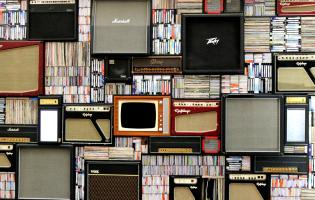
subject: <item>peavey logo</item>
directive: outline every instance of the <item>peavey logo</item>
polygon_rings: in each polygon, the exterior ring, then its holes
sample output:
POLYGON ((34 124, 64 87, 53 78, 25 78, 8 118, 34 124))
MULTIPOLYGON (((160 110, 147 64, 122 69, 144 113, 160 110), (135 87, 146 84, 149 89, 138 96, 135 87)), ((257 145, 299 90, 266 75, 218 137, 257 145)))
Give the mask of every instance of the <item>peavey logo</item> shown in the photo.
POLYGON ((296 65, 299 66, 306 66, 308 64, 305 62, 296 62, 296 65))
POLYGON ((116 19, 112 20, 112 24, 126 24, 130 23, 131 20, 129 19, 122 19, 114 18, 116 19))
POLYGON ((174 109, 175 113, 179 113, 180 114, 184 113, 188 114, 192 111, 184 109, 183 109, 175 109, 175 111, 174 109))
POLYGON ((19 128, 8 128, 7 131, 10 132, 18 132, 19 130, 19 128))
POLYGON ((99 174, 99 170, 91 170, 90 172, 93 174, 99 174))
POLYGON ((217 45, 219 42, 221 40, 216 37, 214 37, 212 38, 205 39, 207 40, 207 44, 206 45, 212 44, 213 45, 217 45))
POLYGON ((92 114, 90 113, 82 113, 83 117, 92 117, 92 114))
POLYGON ((190 186, 190 189, 197 189, 197 187, 195 186, 190 186))
POLYGON ((260 182, 256 183, 257 186, 266 186, 266 183, 258 183, 260 182))

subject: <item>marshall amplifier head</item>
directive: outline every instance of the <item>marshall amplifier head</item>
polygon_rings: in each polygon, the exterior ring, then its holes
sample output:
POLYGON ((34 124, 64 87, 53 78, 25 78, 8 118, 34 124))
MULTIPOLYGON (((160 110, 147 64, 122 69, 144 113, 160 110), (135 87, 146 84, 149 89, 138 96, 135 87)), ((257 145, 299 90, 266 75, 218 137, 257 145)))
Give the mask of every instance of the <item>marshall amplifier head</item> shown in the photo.
POLYGON ((150 137, 149 142, 149 153, 152 154, 201 154, 201 137, 193 136, 176 136, 172 137, 150 137))
POLYGON ((63 142, 69 143, 94 144, 107 144, 109 145, 113 143, 112 132, 112 107, 103 105, 64 105, 63 110, 63 142))
POLYGON ((304 95, 286 95, 285 98, 285 135, 284 148, 284 152, 290 154, 307 154, 308 137, 309 125, 308 127, 309 119, 309 111, 308 96, 304 95))
POLYGON ((131 77, 131 58, 126 57, 124 58, 117 58, 111 57, 106 60, 108 61, 107 64, 105 66, 105 74, 106 82, 130 82, 132 78, 131 77))
POLYGON ((256 173, 280 173, 291 174, 307 174, 308 170, 308 157, 304 155, 287 155, 285 156, 255 156, 254 165, 254 169, 256 173))
POLYGON ((75 40, 77 37, 77 21, 78 17, 77 6, 77 0, 30 0, 28 7, 28 21, 27 25, 28 35, 29 39, 34 40, 75 40))
POLYGON ((199 176, 170 176, 170 200, 184 200, 182 199, 189 200, 197 200, 202 199, 202 178, 199 176))
POLYGON ((221 145, 221 141, 217 138, 219 137, 211 136, 207 136, 202 139, 202 149, 204 153, 211 153, 209 154, 215 153, 219 153, 220 151, 221 145))
POLYGON ((90 200, 112 200, 116 199, 127 200, 141 200, 141 163, 136 161, 88 161, 86 168, 86 195, 85 199, 90 200))
POLYGON ((150 19, 151 15, 150 0, 94 0, 92 7, 92 54, 149 54, 150 36, 150 19))
POLYGON ((61 136, 62 112, 62 96, 40 96, 39 99, 39 109, 38 107, 39 112, 38 116, 39 118, 38 123, 39 121, 39 141, 42 142, 61 142, 61 136))
POLYGON ((186 14, 182 15, 182 33, 183 65, 183 74, 206 74, 210 73, 223 74, 229 73, 230 74, 236 73, 238 74, 243 72, 244 66, 243 45, 244 47, 243 36, 244 32, 243 27, 244 22, 242 14, 232 13, 228 14, 220 14, 216 15, 200 14, 186 14))
POLYGON ((274 83, 276 93, 304 93, 315 92, 315 54, 296 53, 294 54, 275 54, 275 70, 274 68, 275 85, 274 83))
POLYGON ((304 0, 277 0, 277 12, 279 16, 283 16, 294 15, 294 16, 301 15, 314 15, 315 13, 315 6, 314 1, 304 0))
POLYGON ((174 100, 172 103, 172 135, 181 135, 200 136, 207 135, 218 136, 220 133, 220 113, 221 109, 220 105, 220 101, 210 100, 174 100))
POLYGON ((232 200, 266 200, 270 198, 270 177, 265 174, 229 174, 227 179, 226 182, 226 195, 227 199, 232 200))
POLYGON ((132 70, 133 74, 181 74, 182 70, 182 61, 181 56, 151 56, 147 57, 133 57, 132 70))

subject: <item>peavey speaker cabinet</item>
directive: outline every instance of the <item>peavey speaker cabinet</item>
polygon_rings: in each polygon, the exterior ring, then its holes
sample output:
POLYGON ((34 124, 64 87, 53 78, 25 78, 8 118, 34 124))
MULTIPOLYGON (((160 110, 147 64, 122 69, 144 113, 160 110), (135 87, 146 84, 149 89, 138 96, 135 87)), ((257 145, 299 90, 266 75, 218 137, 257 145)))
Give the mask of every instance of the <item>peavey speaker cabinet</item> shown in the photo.
POLYGON ((210 15, 204 14, 184 14, 182 17, 182 38, 183 60, 183 72, 186 74, 228 73, 242 73, 244 67, 243 58, 243 18, 242 14, 231 14, 210 15))
POLYGON ((94 0, 92 7, 92 54, 149 54, 150 36, 150 4, 151 0, 94 0))
POLYGON ((93 161, 87 162, 86 171, 87 175, 86 184, 86 198, 84 199, 91 200, 141 200, 141 163, 136 161, 93 161))

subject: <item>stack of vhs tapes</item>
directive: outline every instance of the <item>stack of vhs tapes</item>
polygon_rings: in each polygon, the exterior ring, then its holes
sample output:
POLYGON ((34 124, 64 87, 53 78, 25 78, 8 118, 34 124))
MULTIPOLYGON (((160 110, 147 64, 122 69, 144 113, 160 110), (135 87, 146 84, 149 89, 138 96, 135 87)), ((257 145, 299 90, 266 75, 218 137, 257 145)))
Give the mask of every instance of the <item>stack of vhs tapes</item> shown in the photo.
POLYGON ((143 95, 170 95, 171 93, 171 76, 169 75, 134 75, 133 78, 132 94, 143 95))
POLYGON ((113 95, 129 95, 131 94, 132 86, 128 84, 124 83, 105 83, 105 88, 104 92, 105 98, 105 103, 113 103, 113 95))
POLYGON ((91 11, 91 1, 89 0, 79 0, 79 7, 78 18, 79 16, 78 23, 79 36, 78 41, 90 41, 90 25, 91 19, 90 21, 91 11))
POLYGON ((274 16, 275 14, 275 0, 245 0, 244 11, 244 15, 247 16, 274 16))
POLYGON ((270 18, 264 17, 262 18, 247 18, 246 17, 244 26, 245 28, 245 52, 269 52, 270 50, 269 43, 270 45, 270 35, 269 37, 270 31, 270 18))
POLYGON ((0 124, 4 124, 5 122, 5 98, 0 98, 0 124))
POLYGON ((104 75, 105 71, 104 66, 104 59, 92 59, 91 64, 91 102, 104 102, 104 75))
POLYGON ((314 52, 315 50, 315 34, 314 36, 315 28, 315 17, 301 17, 301 39, 302 47, 301 51, 306 52, 314 52))

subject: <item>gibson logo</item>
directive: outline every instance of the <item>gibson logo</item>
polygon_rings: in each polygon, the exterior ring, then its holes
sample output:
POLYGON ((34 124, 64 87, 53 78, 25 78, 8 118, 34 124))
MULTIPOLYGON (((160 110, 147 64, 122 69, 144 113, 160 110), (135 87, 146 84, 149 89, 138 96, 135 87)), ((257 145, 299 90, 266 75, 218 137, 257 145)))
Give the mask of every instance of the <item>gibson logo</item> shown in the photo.
POLYGON ((83 115, 82 113, 83 117, 92 117, 92 114, 90 113, 83 113, 83 115))
POLYGON ((257 186, 266 186, 266 183, 256 183, 257 186))
POLYGON ((207 45, 212 44, 213 45, 217 45, 220 40, 216 37, 212 37, 214 38, 205 39, 207 40, 207 45))
POLYGON ((296 65, 299 66, 306 66, 308 64, 305 62, 296 62, 296 65))
POLYGON ((162 60, 152 59, 150 61, 151 66, 152 65, 162 65, 163 63, 163 61, 162 60))
POLYGON ((129 19, 122 19, 114 18, 116 19, 112 20, 112 24, 126 24, 130 23, 131 20, 129 19))
POLYGON ((10 132, 18 132, 19 130, 19 128, 8 128, 7 131, 10 132))
POLYGON ((183 109, 175 109, 175 113, 180 113, 178 114, 184 113, 188 114, 192 111, 184 109, 183 109))
POLYGON ((99 170, 91 170, 90 172, 94 174, 99 174, 99 170))

